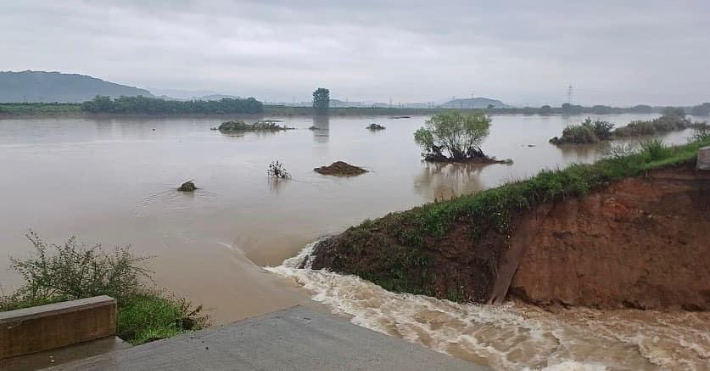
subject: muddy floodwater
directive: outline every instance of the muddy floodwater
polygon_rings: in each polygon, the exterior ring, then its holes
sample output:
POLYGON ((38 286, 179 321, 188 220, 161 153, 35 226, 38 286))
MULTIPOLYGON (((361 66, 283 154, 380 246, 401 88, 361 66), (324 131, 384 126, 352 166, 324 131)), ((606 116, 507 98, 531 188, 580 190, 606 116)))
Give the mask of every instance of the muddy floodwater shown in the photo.
MULTIPOLYGON (((411 135, 428 117, 393 119, 386 117, 270 117, 298 130, 273 133, 222 134, 208 129, 226 120, 211 118, 0 118, 0 284, 6 294, 20 281, 9 269, 9 256, 25 257, 31 247, 24 234, 31 229, 48 241, 59 243, 74 235, 87 244, 130 245, 138 255, 153 256, 149 262, 158 284, 208 307, 215 323, 224 323, 284 308, 299 303, 342 314, 361 325, 431 347, 437 350, 498 369, 551 368, 566 369, 707 369, 710 362, 710 319, 704 314, 669 315, 627 311, 608 313, 579 310, 556 315, 519 305, 491 308, 461 305, 435 299, 392 294, 352 278, 279 266, 316 239, 386 213, 495 186, 504 182, 525 178, 542 169, 562 167, 575 162, 591 162, 604 156, 606 145, 557 148, 547 142, 567 125, 580 122, 584 117, 502 115, 493 117, 493 127, 482 148, 487 154, 514 161, 513 165, 424 164, 411 135), (320 175, 312 169, 340 160, 367 169, 366 174, 348 178, 320 175), (267 179, 268 164, 278 159, 294 178, 277 182, 267 179), (200 188, 192 194, 176 192, 177 186, 190 179, 200 188), (371 131, 364 128, 374 122, 385 126, 387 130, 371 131)), ((610 115, 602 117, 621 126, 634 119, 650 119, 654 115, 610 115)), ((677 132, 664 137, 665 143, 684 143, 690 132, 677 132)))

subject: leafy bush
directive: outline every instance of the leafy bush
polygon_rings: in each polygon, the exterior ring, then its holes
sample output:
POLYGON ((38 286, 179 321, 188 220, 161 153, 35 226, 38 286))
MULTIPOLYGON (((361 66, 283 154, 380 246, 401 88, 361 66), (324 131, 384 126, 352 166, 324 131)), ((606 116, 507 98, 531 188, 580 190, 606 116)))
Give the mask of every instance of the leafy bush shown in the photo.
POLYGON ((0 311, 5 311, 70 300, 86 298, 102 295, 107 295, 117 299, 118 315, 117 323, 119 336, 132 343, 140 343, 157 338, 171 336, 189 330, 199 328, 207 324, 208 318, 200 314, 202 307, 192 308, 191 304, 184 299, 176 298, 151 289, 145 283, 151 280, 149 271, 140 264, 148 258, 132 256, 129 247, 115 247, 111 253, 104 252, 100 244, 90 247, 78 243, 73 237, 62 245, 47 244, 35 232, 30 232, 27 237, 34 246, 33 254, 24 260, 11 258, 11 267, 23 277, 24 283, 12 295, 0 297, 0 311))
POLYGON ((287 171, 283 166, 283 164, 278 161, 277 161, 270 163, 269 167, 267 171, 267 175, 271 178, 280 179, 287 179, 291 177, 289 173, 287 171))
POLYGON ((599 140, 606 140, 611 139, 612 130, 614 126, 614 124, 607 121, 601 120, 596 120, 592 121, 589 117, 583 121, 581 125, 591 129, 599 140))
POLYGON ((656 133, 656 129, 652 121, 644 121, 638 120, 630 122, 627 126, 618 128, 613 132, 614 136, 621 137, 637 136, 646 135, 652 135, 656 133))
POLYGON ((629 165, 629 161, 635 159, 632 155, 636 153, 638 149, 637 146, 631 143, 613 143, 610 147, 605 153, 605 158, 610 161, 622 164, 627 166, 629 165))
POLYGON ((100 245, 89 247, 78 244, 75 238, 71 238, 63 245, 48 244, 35 233, 31 231, 27 236, 34 247, 34 256, 24 260, 11 258, 11 268, 19 273, 23 278, 25 283, 14 295, 19 301, 38 302, 53 301, 57 299, 70 300, 91 297, 99 295, 108 295, 119 301, 134 295, 142 289, 140 278, 149 278, 148 271, 139 265, 145 258, 134 257, 130 252, 128 247, 116 247, 111 254, 103 252, 100 245))
POLYGON ((670 154, 670 149, 666 147, 660 139, 652 139, 641 142, 641 154, 647 158, 651 161, 655 161, 660 160, 666 157, 670 154))
POLYGON ((550 143, 555 144, 587 144, 596 143, 602 140, 607 140, 611 139, 611 131, 614 126, 612 123, 602 120, 593 120, 588 117, 579 125, 572 125, 568 126, 563 130, 562 137, 555 137, 550 140, 550 143))
POLYGON ((599 139, 594 132, 593 128, 589 126, 581 125, 570 125, 563 130, 562 137, 555 137, 550 140, 550 143, 557 144, 584 144, 597 143, 599 139))
POLYGON ((479 157, 485 157, 480 148, 481 143, 489 133, 491 118, 480 110, 470 114, 464 114, 460 112, 450 112, 438 113, 425 122, 425 126, 414 133, 415 142, 425 150, 424 157, 428 160, 452 160, 456 161, 479 157), (447 152, 447 157, 441 152, 447 152))
POLYGON ((707 141, 710 137, 710 126, 705 122, 701 122, 703 123, 699 123, 695 124, 694 128, 694 132, 692 136, 691 137, 691 141, 707 141))

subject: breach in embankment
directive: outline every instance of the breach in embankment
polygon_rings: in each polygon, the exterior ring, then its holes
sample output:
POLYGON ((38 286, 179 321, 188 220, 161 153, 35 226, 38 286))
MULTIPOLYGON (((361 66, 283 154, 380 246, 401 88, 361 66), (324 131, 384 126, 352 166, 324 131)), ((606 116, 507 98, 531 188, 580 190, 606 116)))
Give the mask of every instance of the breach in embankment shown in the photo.
POLYGON ((599 308, 621 308, 710 310, 710 285, 707 279, 710 253, 710 172, 696 169, 696 158, 700 147, 710 146, 710 138, 706 137, 683 146, 644 148, 633 153, 606 159, 591 165, 573 165, 564 170, 544 171, 529 180, 509 184, 473 195, 463 196, 446 202, 430 204, 363 223, 316 244, 311 262, 314 269, 327 268, 337 272, 354 274, 374 282, 389 290, 429 295, 461 302, 497 303, 507 298, 515 298, 540 305, 585 306, 599 308))

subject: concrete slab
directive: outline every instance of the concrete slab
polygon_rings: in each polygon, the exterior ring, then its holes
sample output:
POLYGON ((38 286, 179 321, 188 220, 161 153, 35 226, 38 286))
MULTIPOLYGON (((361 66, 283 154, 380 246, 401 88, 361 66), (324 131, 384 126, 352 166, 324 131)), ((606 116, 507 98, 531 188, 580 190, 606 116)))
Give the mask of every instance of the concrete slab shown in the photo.
POLYGON ((56 370, 269 370, 380 370, 384 371, 403 370, 464 370, 471 371, 487 369, 408 342, 381 334, 352 324, 341 318, 316 312, 297 306, 291 308, 228 325, 196 332, 52 368, 56 370))
POLYGON ((0 360, 0 370, 7 371, 18 371, 37 370, 68 363, 107 353, 129 348, 131 345, 116 337, 109 337, 86 342, 64 347, 16 357, 0 360))
POLYGON ((0 359, 9 358, 62 347, 106 337, 112 337, 116 332, 116 300, 107 296, 100 296, 91 298, 63 302, 4 312, 0 312, 0 359))
POLYGON ((710 171, 710 146, 706 147, 704 147, 699 149, 697 159, 696 168, 699 170, 703 170, 710 171))

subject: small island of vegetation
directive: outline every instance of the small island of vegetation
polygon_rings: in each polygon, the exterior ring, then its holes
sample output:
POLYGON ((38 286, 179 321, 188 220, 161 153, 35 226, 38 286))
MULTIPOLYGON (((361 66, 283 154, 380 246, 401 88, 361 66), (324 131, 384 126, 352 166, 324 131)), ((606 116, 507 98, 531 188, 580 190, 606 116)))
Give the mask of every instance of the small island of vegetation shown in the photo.
POLYGON ((193 192, 198 189, 192 180, 189 181, 185 182, 181 185, 181 186, 177 188, 177 191, 184 192, 193 192))
POLYGON ((387 128, 383 126, 376 123, 372 123, 366 127, 368 130, 375 131, 384 130, 387 128))
POLYGON ((570 125, 564 129, 561 137, 555 137, 550 139, 550 143, 558 145, 565 144, 592 144, 602 141, 623 138, 646 136, 691 128, 696 128, 706 124, 702 123, 694 123, 686 117, 685 111, 681 108, 667 107, 663 112, 663 116, 650 120, 639 120, 630 122, 627 126, 617 128, 613 130, 614 124, 604 120, 593 120, 590 118, 585 119, 580 125, 570 125))
POLYGON ((434 162, 467 162, 490 163, 510 163, 510 160, 501 161, 484 154, 480 147, 483 140, 488 136, 492 119, 482 111, 464 114, 457 111, 437 114, 425 122, 425 126, 414 133, 415 142, 424 149, 423 157, 425 161, 434 162))
POLYGON ((288 127, 279 125, 276 121, 259 121, 252 124, 248 124, 243 121, 228 121, 221 124, 217 129, 221 132, 272 132, 279 131, 292 130, 293 128, 288 127))
POLYGON ((668 107, 663 112, 662 116, 652 120, 644 121, 640 120, 631 122, 627 126, 618 128, 613 133, 614 137, 628 137, 648 135, 652 135, 660 133, 665 133, 673 131, 682 130, 693 127, 693 122, 687 118, 683 108, 678 108, 668 107))
POLYGON ((347 176, 354 176, 362 174, 369 172, 368 171, 360 167, 352 165, 342 161, 337 161, 328 166, 324 166, 314 169, 314 171, 320 174, 324 175, 347 176))
POLYGON ((563 131, 562 137, 555 137, 550 140, 550 143, 555 144, 587 144, 596 143, 602 140, 609 140, 612 136, 612 130, 615 124, 602 120, 592 120, 591 118, 587 118, 579 125, 571 125, 566 127, 563 131))

